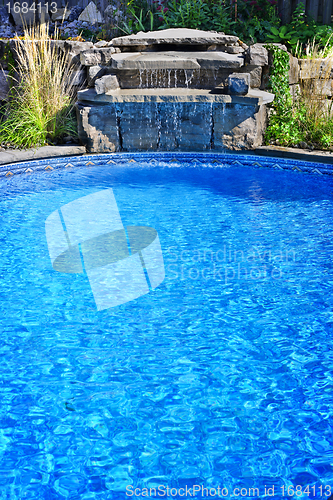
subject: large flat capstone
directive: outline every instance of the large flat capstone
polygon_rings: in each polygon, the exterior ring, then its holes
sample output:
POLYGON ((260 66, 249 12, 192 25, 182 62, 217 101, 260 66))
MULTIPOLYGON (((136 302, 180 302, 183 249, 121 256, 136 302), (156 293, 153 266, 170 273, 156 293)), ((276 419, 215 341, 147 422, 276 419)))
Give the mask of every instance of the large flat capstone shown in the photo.
POLYGON ((183 28, 173 28, 159 31, 145 32, 141 32, 132 35, 115 38, 112 41, 114 47, 125 47, 142 45, 144 46, 165 44, 188 45, 211 45, 215 44, 222 45, 235 45, 238 41, 238 37, 222 33, 210 32, 199 30, 183 28))
POLYGON ((216 103, 220 104, 225 103, 256 106, 270 103, 274 100, 274 95, 270 93, 256 89, 250 89, 247 95, 243 96, 238 95, 220 94, 215 94, 207 89, 180 89, 176 88, 160 89, 124 89, 108 92, 103 94, 99 94, 93 89, 85 89, 77 93, 79 103, 83 103, 87 102, 92 105, 104 105, 112 103, 184 103, 188 102, 197 103, 216 103))
POLYGON ((201 69, 199 68, 212 69, 227 68, 234 69, 241 68, 244 64, 244 59, 241 55, 231 54, 221 51, 203 52, 168 51, 164 52, 152 52, 120 53, 112 55, 112 68, 119 70, 142 70, 149 69, 153 70, 166 69, 201 69))

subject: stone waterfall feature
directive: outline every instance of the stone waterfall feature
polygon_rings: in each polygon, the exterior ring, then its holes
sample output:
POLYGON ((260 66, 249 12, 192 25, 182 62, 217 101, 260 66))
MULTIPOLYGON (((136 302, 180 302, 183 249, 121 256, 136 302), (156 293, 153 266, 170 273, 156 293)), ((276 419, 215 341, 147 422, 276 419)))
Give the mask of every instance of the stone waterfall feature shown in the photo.
POLYGON ((266 49, 260 46, 249 48, 234 36, 188 29, 170 29, 156 32, 140 33, 113 39, 111 47, 87 50, 80 54, 81 63, 88 67, 88 81, 92 87, 78 92, 77 112, 79 137, 90 152, 143 151, 198 151, 254 148, 262 144, 267 118, 266 104, 273 100, 273 95, 260 90, 262 67, 268 64, 268 55, 266 49))

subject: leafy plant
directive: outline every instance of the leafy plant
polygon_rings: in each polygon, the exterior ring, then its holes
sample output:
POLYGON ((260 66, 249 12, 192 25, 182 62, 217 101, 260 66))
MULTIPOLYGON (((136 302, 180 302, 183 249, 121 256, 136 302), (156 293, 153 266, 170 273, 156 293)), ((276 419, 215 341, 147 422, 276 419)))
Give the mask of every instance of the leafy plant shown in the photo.
POLYGON ((268 45, 267 47, 273 54, 273 64, 270 75, 270 87, 275 96, 272 106, 268 126, 265 137, 266 143, 274 143, 285 146, 302 144, 314 148, 325 149, 333 147, 333 113, 332 104, 325 96, 325 86, 330 77, 333 66, 333 56, 330 60, 326 59, 325 70, 322 69, 322 60, 313 58, 313 73, 321 76, 320 79, 307 78, 301 82, 301 91, 293 101, 289 88, 289 57, 288 53, 273 45, 268 45))
POLYGON ((296 31, 294 30, 289 30, 288 26, 285 25, 278 29, 275 27, 271 27, 271 34, 266 35, 272 42, 281 43, 288 42, 291 44, 295 43, 295 45, 298 41, 298 38, 297 38, 292 35, 295 35, 296 31))
POLYGON ((219 32, 226 32, 230 34, 236 34, 235 30, 237 23, 236 21, 232 20, 232 13, 231 6, 222 2, 216 1, 211 6, 210 12, 211 28, 209 29, 219 32))
POLYGON ((173 27, 179 27, 197 29, 209 30, 211 15, 210 6, 202 0, 170 0, 167 7, 160 6, 160 12, 165 24, 159 27, 162 29, 173 27))
POLYGON ((273 64, 270 70, 270 75, 269 82, 271 91, 276 95, 272 105, 268 128, 267 127, 265 139, 268 143, 273 140, 282 145, 288 145, 292 143, 298 143, 301 139, 299 136, 297 126, 295 126, 295 121, 293 111, 293 101, 289 87, 289 54, 281 49, 273 45, 267 45, 266 48, 273 53, 273 64))
POLYGON ((77 136, 76 127, 76 122, 73 112, 74 101, 73 72, 75 68, 70 66, 67 53, 58 53, 56 46, 52 42, 48 33, 48 26, 44 24, 24 30, 24 41, 17 38, 15 46, 16 58, 15 70, 17 75, 9 102, 5 109, 0 129, 0 142, 10 143, 19 147, 26 147, 39 146, 51 141, 56 142, 65 135, 77 136))
POLYGON ((331 38, 333 31, 331 26, 317 24, 313 19, 306 17, 304 4, 300 3, 296 8, 293 14, 292 19, 290 24, 284 26, 279 29, 275 27, 271 27, 271 33, 267 35, 268 41, 286 44, 287 48, 295 55, 299 57, 306 54, 309 46, 316 44, 320 50, 326 48, 327 54, 333 46, 333 38, 331 38))
POLYGON ((127 20, 123 19, 122 23, 119 27, 119 29, 127 34, 136 33, 139 31, 153 31, 158 26, 158 22, 156 22, 157 12, 155 8, 148 4, 148 1, 144 0, 140 2, 135 2, 135 4, 133 0, 130 0, 127 5, 126 12, 126 16, 127 20))
POLYGON ((236 24, 235 30, 237 35, 243 40, 252 43, 267 41, 267 34, 271 32, 271 28, 274 27, 278 28, 281 22, 277 12, 277 0, 236 0, 238 1, 232 0, 234 3, 234 8, 236 24), (237 16, 236 13, 236 4, 237 6, 237 16))

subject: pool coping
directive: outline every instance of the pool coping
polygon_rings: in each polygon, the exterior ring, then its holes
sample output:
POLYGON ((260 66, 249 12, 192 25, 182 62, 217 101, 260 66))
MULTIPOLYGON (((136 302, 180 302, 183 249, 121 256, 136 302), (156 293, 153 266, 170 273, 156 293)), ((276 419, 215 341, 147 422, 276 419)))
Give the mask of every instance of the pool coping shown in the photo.
MULTIPOLYGON (((87 153, 85 146, 75 145, 62 145, 60 146, 45 146, 37 149, 19 150, 8 149, 0 152, 0 166, 13 164, 24 161, 30 160, 67 157, 73 156, 92 155, 91 153, 87 153)), ((293 148, 289 148, 274 146, 261 146, 254 150, 240 151, 227 151, 226 154, 237 155, 249 155, 273 157, 278 158, 293 159, 303 161, 315 162, 333 164, 333 152, 315 151, 293 148)))
POLYGON ((75 145, 62 145, 60 146, 44 146, 40 148, 33 148, 24 150, 8 149, 0 151, 0 165, 8 165, 19 162, 30 160, 52 158, 56 157, 71 156, 76 156, 86 154, 86 150, 85 146, 75 145))
POLYGON ((66 154, 44 157, 40 149, 37 156, 35 151, 31 159, 0 165, 0 178, 10 178, 19 174, 30 174, 41 171, 50 172, 60 169, 70 169, 82 167, 106 167, 127 166, 133 163, 143 163, 152 166, 159 162, 164 166, 175 166, 185 163, 195 166, 205 165, 222 168, 227 168, 231 166, 259 168, 322 175, 333 176, 333 162, 321 161, 321 157, 312 155, 303 160, 286 157, 282 150, 279 155, 273 155, 273 151, 264 149, 251 151, 225 152, 216 152, 212 151, 202 152, 129 152, 94 154, 86 154, 79 149, 80 153, 75 155, 76 149, 72 149, 73 156, 68 154, 68 149, 55 147, 54 154, 59 151, 66 154))

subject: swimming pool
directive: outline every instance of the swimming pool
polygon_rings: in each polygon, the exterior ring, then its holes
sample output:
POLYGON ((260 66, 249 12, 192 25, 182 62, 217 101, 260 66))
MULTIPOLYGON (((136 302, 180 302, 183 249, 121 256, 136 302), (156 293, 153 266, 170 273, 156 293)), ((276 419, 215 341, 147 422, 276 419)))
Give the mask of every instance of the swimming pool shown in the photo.
MULTIPOLYGON (((1 325, 0 499, 118 499, 146 497, 156 489, 156 498, 219 498, 292 498, 321 498, 333 492, 333 443, 332 430, 333 402, 333 341, 331 335, 333 328, 333 177, 304 174, 287 169, 318 168, 293 161, 212 155, 130 155, 122 154, 51 160, 13 166, 5 172, 31 172, 8 176, 0 181, 1 247, 0 267, 1 325), (157 232, 162 250, 165 278, 152 290, 122 304, 98 311, 87 274, 56 272, 52 267, 44 222, 53 213, 75 201, 111 189, 124 227, 151 227, 157 232)), ((99 222, 104 221, 102 209, 99 222)))

